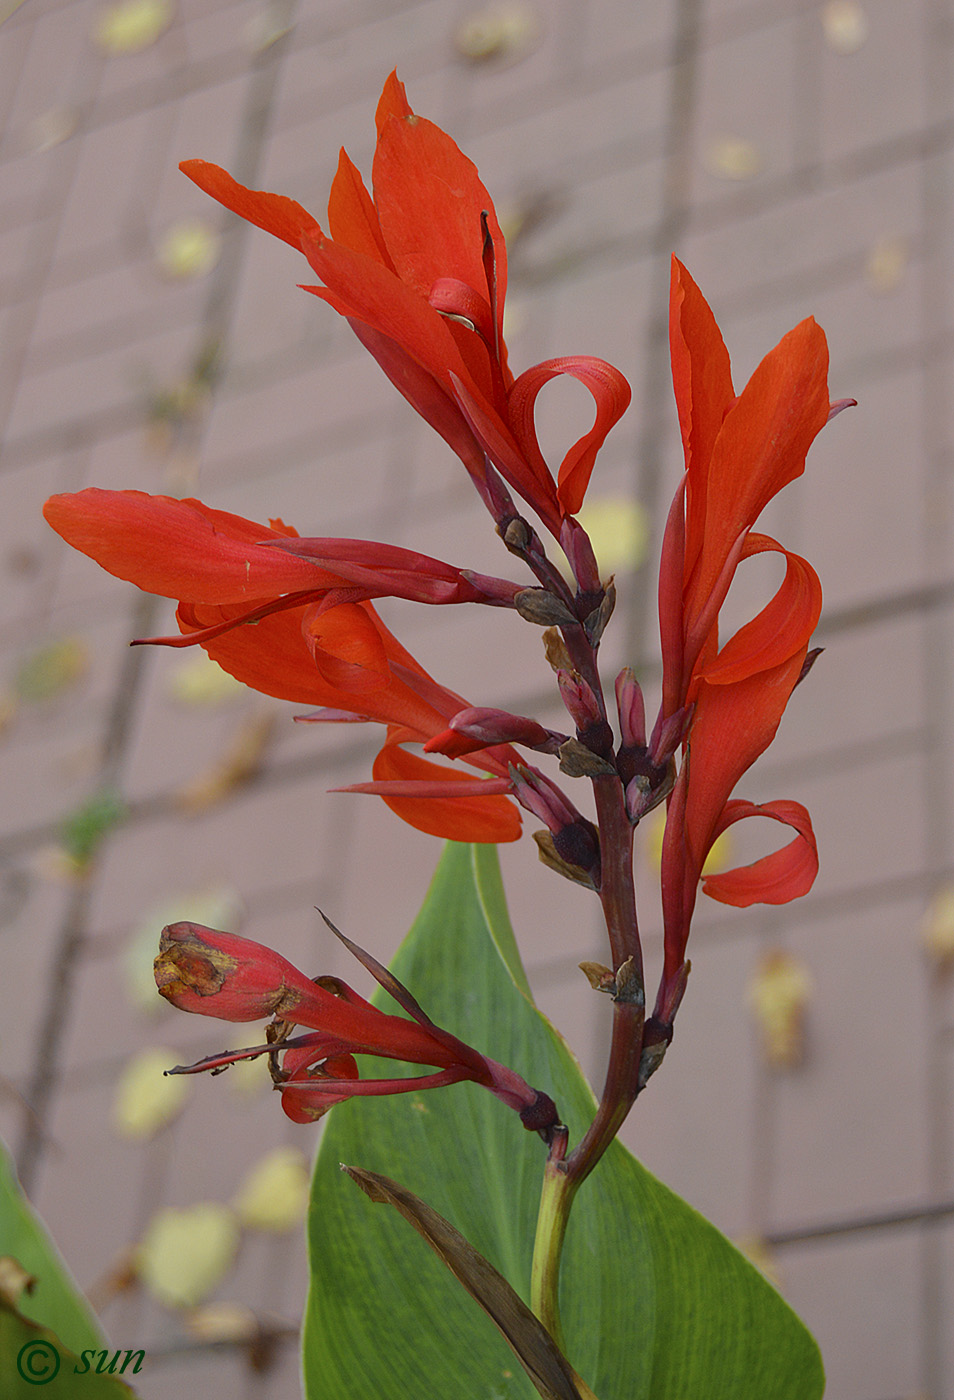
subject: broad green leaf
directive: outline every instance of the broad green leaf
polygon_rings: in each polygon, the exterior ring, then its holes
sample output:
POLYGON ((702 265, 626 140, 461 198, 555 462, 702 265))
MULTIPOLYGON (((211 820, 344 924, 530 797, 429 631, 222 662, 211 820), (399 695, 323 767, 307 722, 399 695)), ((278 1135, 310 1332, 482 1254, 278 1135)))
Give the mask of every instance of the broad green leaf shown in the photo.
MULTIPOLYGON (((136 1375, 145 1362, 144 1353, 101 1347, 84 1349, 78 1354, 64 1345, 54 1331, 27 1318, 11 1299, 0 1292, 0 1371, 4 1400, 34 1400, 38 1392, 48 1400, 129 1400, 135 1393, 118 1375, 136 1375)), ((23 1294, 23 1300, 28 1305, 30 1296, 23 1294)))
MULTIPOLYGON (((338 1173, 339 1162, 389 1176, 448 1219, 527 1300, 534 1229, 545 1150, 539 1138, 523 1129, 517 1116, 475 1085, 464 1084, 427 1093, 351 1101, 332 1109, 316 1165, 310 1219, 311 1286, 304 1332, 304 1370, 308 1400, 398 1400, 450 1396, 468 1400, 530 1400, 536 1394, 494 1327, 433 1254, 394 1212, 373 1207, 338 1173)), ((648 1173, 625 1149, 615 1143, 576 1198, 565 1250, 561 1299, 568 1360, 601 1400, 818 1400, 824 1376, 814 1341, 774 1289, 713 1227, 648 1173)), ((575 1143, 593 1114, 594 1100, 565 1044, 525 996, 492 848, 448 846, 419 917, 392 966, 434 1021, 508 1065, 555 1099, 575 1143)))
MULTIPOLYGON (((24 1197, 4 1147, 0 1143, 0 1256, 16 1259, 25 1271, 37 1280, 31 1292, 20 1296, 15 1306, 28 1320, 53 1330, 74 1351, 102 1346, 100 1333, 93 1316, 69 1275, 43 1225, 24 1197)), ((14 1373, 14 1359, 0 1349, 0 1378, 14 1373)), ((11 1321, 3 1334, 5 1338, 14 1325, 11 1321)))

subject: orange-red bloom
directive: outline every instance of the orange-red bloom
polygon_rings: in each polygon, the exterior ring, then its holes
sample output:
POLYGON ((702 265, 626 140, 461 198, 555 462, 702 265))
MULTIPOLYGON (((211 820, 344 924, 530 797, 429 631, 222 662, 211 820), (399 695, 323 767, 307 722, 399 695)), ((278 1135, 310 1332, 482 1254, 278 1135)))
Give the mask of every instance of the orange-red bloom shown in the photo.
POLYGON ((508 796, 510 751, 486 750, 468 761, 492 775, 482 780, 421 759, 400 746, 423 743, 446 730, 449 719, 468 703, 433 680, 388 630, 367 598, 369 591, 415 597, 422 601, 505 601, 509 584, 469 575, 419 554, 364 542, 299 540, 295 531, 278 520, 266 526, 189 501, 125 491, 90 490, 51 498, 43 509, 48 522, 69 542, 114 574, 152 592, 178 600, 179 637, 152 639, 171 646, 198 643, 231 675, 262 693, 324 710, 323 718, 381 722, 388 727, 388 738, 375 763, 373 787, 404 820, 428 833, 463 841, 507 842, 520 836, 520 815, 508 796), (427 790, 415 787, 426 776, 427 790))
POLYGON ((239 1060, 270 1054, 285 1113, 300 1124, 319 1118, 332 1105, 350 1097, 402 1093, 468 1080, 484 1085, 509 1106, 515 1108, 528 1128, 544 1132, 556 1122, 555 1108, 547 1096, 534 1090, 519 1076, 433 1024, 403 985, 371 956, 333 930, 402 1007, 410 1019, 380 1011, 338 978, 309 979, 274 950, 239 936, 184 922, 167 926, 162 932, 154 976, 161 995, 179 1009, 238 1023, 274 1016, 272 1039, 264 1045, 214 1056, 174 1072, 217 1071, 239 1060), (389 1080, 361 1080, 355 1056, 364 1054, 437 1068, 434 1074, 389 1080), (307 1027, 314 1033, 288 1037, 294 1026, 307 1027))
POLYGON ((201 160, 184 161, 181 168, 196 184, 234 212, 303 252, 324 285, 306 288, 344 316, 405 398, 432 424, 464 462, 488 506, 499 516, 504 506, 487 471, 487 457, 557 536, 564 517, 579 510, 599 448, 632 397, 626 379, 612 366, 590 356, 560 358, 534 366, 514 381, 503 337, 503 314, 507 280, 506 247, 492 201, 473 164, 443 130, 413 112, 394 73, 386 81, 376 114, 377 142, 373 166, 373 197, 343 150, 328 203, 328 237, 311 214, 289 198, 243 187, 221 168, 201 160), (532 417, 536 396, 550 378, 564 373, 575 377, 592 393, 596 408, 595 424, 567 451, 555 481, 540 452, 532 417))
POLYGON ((710 309, 686 269, 674 258, 669 323, 673 377, 687 471, 668 518, 661 561, 659 599, 663 662, 663 704, 650 747, 658 761, 683 740, 685 759, 669 804, 662 869, 666 938, 666 983, 675 991, 703 864, 717 836, 735 821, 758 814, 792 826, 797 834, 787 846, 749 867, 705 878, 705 892, 727 903, 785 902, 808 891, 817 871, 817 853, 808 813, 796 802, 773 802, 761 806, 729 800, 737 781, 774 738, 782 713, 806 663, 808 643, 821 611, 821 588, 815 572, 805 560, 752 528, 769 500, 803 471, 807 450, 831 413, 827 385, 827 346, 823 332, 810 317, 793 330, 765 357, 740 395, 733 388, 727 351, 710 309), (718 615, 740 562, 765 551, 782 553, 787 569, 779 589, 758 615, 723 642, 719 637, 718 615))

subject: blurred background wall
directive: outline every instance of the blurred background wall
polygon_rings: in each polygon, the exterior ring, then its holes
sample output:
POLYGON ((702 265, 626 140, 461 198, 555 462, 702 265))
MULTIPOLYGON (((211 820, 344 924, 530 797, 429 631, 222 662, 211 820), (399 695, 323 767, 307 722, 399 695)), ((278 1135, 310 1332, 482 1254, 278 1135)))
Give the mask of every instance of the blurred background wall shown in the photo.
MULTIPOLYGON (((313 913, 318 902, 357 941, 388 957, 409 925, 438 856, 437 843, 399 823, 376 798, 325 794, 367 776, 374 736, 292 725, 295 707, 240 691, 194 653, 126 649, 128 638, 173 630, 171 605, 146 599, 67 549, 39 518, 47 494, 94 485, 188 495, 256 519, 279 515, 305 533, 385 539, 496 573, 501 548, 456 459, 398 397, 335 314, 295 288, 305 264, 286 246, 227 217, 176 171, 179 159, 201 155, 322 215, 340 144, 368 172, 379 88, 396 65, 414 107, 455 135, 493 192, 513 250, 507 332, 514 367, 573 352, 609 358, 631 379, 635 403, 603 452, 591 490, 593 528, 621 594, 606 658, 655 681, 654 573, 660 529, 681 461, 667 365, 668 257, 675 249, 714 305, 741 383, 783 333, 812 313, 830 335, 832 396, 859 399, 813 447, 806 476, 773 506, 764 526, 815 563, 826 589, 821 661, 794 697, 776 746, 742 788, 749 798, 796 797, 812 810, 823 862, 813 894, 787 909, 700 907, 693 938, 693 974, 672 1051, 624 1132, 645 1163, 757 1257, 821 1340, 834 1400, 954 1400, 954 886, 951 520, 953 5, 946 0, 349 0, 24 0, 0 26, 0 773, 0 1124, 28 1189, 117 1346, 147 1350, 141 1395, 290 1400, 298 1393, 295 1335, 306 1281, 296 1190, 317 1133, 290 1125, 255 1071, 188 1083, 179 1103, 156 1067, 220 1049, 229 1036, 155 1003, 148 971, 161 924, 185 916, 271 942, 307 969, 353 976, 313 913), (229 1206, 220 1277, 136 1286, 128 1257, 160 1209, 229 1206)), ((501 852, 514 921, 539 999, 598 1079, 607 1017, 575 965, 602 955, 593 898, 541 868, 528 838, 501 852)), ((380 611, 429 670, 470 699, 556 720, 552 686, 535 639, 515 616, 383 605, 380 611)), ((591 412, 583 397, 555 387, 541 399, 542 436, 555 454, 591 412)), ((652 827, 640 846, 646 941, 658 941, 652 827)))

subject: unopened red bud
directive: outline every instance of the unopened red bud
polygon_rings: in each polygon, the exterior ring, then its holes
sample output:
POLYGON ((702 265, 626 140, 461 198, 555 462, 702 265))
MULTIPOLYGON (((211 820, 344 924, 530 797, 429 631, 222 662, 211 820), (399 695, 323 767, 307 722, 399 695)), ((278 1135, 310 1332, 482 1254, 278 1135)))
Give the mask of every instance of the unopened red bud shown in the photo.
POLYGON ((646 734, 645 705, 642 692, 632 667, 624 667, 615 680, 615 691, 620 724, 622 743, 626 748, 646 748, 646 734))
POLYGON ((315 1001, 316 989, 309 980, 277 952, 238 935, 212 930, 187 921, 164 927, 160 940, 160 952, 153 965, 159 994, 180 1009, 232 1021, 254 1021, 276 1014, 294 1023, 296 1006, 315 1001))
MULTIPOLYGON (((566 737, 545 728, 533 719, 492 708, 469 707, 458 712, 450 721, 450 730, 464 739, 476 741, 470 748, 511 743, 519 743, 527 747, 554 754, 566 737)), ((449 750, 442 742, 443 734, 423 746, 426 752, 436 749, 447 754, 449 750)))

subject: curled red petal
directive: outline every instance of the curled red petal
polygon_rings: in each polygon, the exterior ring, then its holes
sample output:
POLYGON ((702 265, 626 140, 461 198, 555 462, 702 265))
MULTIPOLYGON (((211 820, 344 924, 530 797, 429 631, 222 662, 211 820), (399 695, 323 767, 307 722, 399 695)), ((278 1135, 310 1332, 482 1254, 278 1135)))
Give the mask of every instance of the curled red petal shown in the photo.
POLYGON ((767 536, 750 534, 743 549, 742 558, 769 551, 782 553, 786 560, 786 572, 783 582, 768 604, 728 640, 712 661, 699 669, 699 676, 712 684, 731 684, 757 672, 769 670, 782 663, 797 652, 803 652, 818 622, 822 604, 821 586, 817 574, 805 559, 787 550, 767 536))
POLYGON ((566 374, 581 382, 593 397, 596 407, 595 421, 590 431, 578 439, 566 454, 559 469, 557 494, 564 514, 576 514, 581 507, 597 455, 609 432, 629 406, 632 394, 628 382, 619 370, 605 361, 590 356, 576 356, 543 361, 521 374, 510 390, 508 405, 512 430, 525 455, 540 477, 546 468, 535 433, 534 412, 536 397, 544 385, 555 377, 566 374))
POLYGON ((481 446, 505 479, 537 513, 550 531, 559 539, 561 523, 561 511, 554 482, 545 465, 535 467, 526 457, 507 426, 493 407, 474 392, 462 378, 451 374, 457 400, 470 427, 481 446))
POLYGON ((201 189, 240 217, 281 239, 301 252, 302 237, 307 234, 320 234, 320 227, 312 215, 291 198, 263 191, 253 190, 240 184, 222 168, 204 160, 193 159, 181 162, 179 168, 201 189))
POLYGON ((746 907, 754 903, 781 904, 805 895, 814 883, 819 866, 817 846, 809 814, 801 804, 785 799, 757 805, 741 799, 728 802, 716 829, 716 836, 736 822, 754 816, 770 818, 792 827, 797 834, 788 844, 747 866, 703 877, 703 889, 706 894, 721 902, 738 907, 746 907))
POLYGON ((360 604, 344 603, 325 612, 317 604, 307 608, 302 617, 302 631, 320 676, 333 687, 360 695, 386 686, 392 679, 383 638, 371 615, 360 604))

